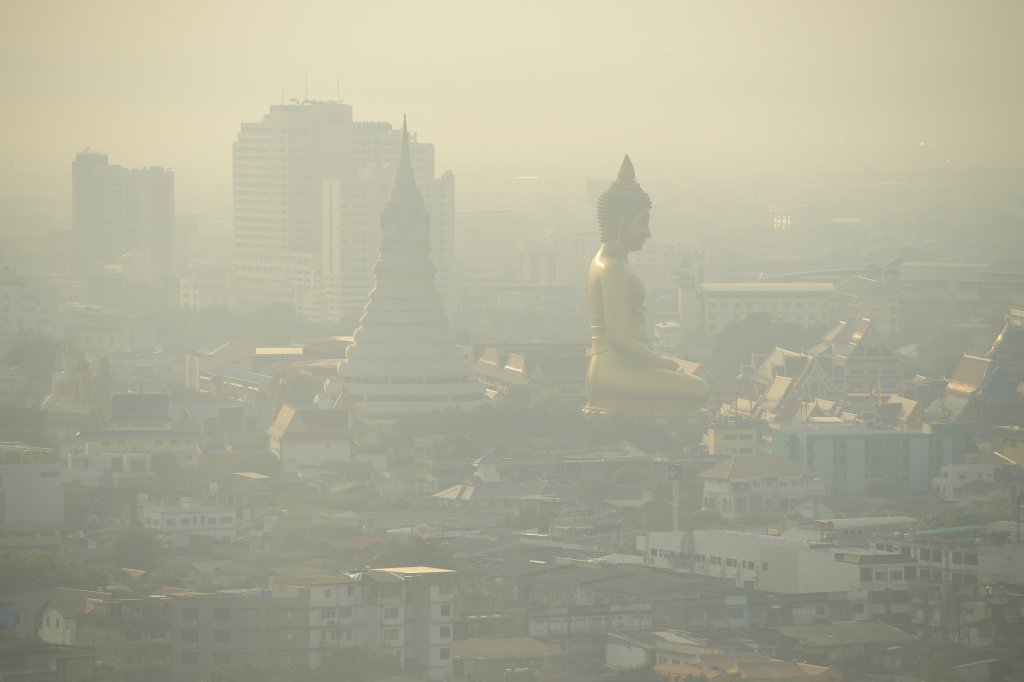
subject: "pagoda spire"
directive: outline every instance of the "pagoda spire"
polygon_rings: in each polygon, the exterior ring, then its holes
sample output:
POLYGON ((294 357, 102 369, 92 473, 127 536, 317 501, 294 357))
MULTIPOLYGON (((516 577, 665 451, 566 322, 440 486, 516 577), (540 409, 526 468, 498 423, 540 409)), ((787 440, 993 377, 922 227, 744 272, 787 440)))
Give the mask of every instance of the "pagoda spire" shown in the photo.
POLYGON ((411 165, 409 157, 409 140, 407 122, 407 116, 403 113, 403 122, 401 146, 400 166, 409 166, 411 165))
POLYGON ((416 183, 411 161, 410 144, 407 122, 407 118, 403 113, 403 122, 399 162, 394 184, 386 209, 393 209, 401 207, 408 209, 423 208, 423 202, 416 183))

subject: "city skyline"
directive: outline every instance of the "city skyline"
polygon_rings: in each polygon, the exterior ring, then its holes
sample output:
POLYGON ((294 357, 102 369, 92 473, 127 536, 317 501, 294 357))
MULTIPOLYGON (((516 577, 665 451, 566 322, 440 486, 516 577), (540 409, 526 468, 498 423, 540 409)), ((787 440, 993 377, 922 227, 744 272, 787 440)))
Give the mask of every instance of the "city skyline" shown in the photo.
POLYGON ((473 176, 569 178, 600 177, 609 157, 628 151, 654 176, 685 179, 870 166, 896 170, 1016 165, 1024 155, 1024 138, 1013 123, 1024 113, 1024 94, 1012 85, 1022 50, 1011 34, 1024 12, 1017 2, 986 3, 984 12, 967 3, 908 3, 841 8, 798 2, 767 6, 750 3, 680 4, 654 3, 637 8, 564 4, 552 9, 529 3, 505 14, 461 2, 436 10, 398 4, 335 7, 313 2, 272 18, 228 2, 202 9, 189 3, 149 10, 110 1, 88 11, 73 5, 60 8, 63 21, 48 25, 47 3, 14 7, 3 42, 2 72, 8 84, 7 136, 0 148, 7 194, 49 192, 66 171, 66 160, 85 147, 99 148, 129 167, 158 165, 175 169, 182 197, 230 183, 230 145, 238 120, 251 120, 271 102, 338 99, 357 104, 369 119, 393 122, 407 111, 440 151, 438 165, 472 181, 473 176), (117 15, 117 33, 104 20, 117 15), (376 37, 387 26, 388 41, 376 37))

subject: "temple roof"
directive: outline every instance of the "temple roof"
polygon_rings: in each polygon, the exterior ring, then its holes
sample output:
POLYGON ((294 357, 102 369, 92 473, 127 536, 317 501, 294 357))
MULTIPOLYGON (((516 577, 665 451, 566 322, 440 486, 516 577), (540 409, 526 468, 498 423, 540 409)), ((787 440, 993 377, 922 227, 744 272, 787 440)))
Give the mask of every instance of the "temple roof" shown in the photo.
POLYGON ((981 385, 992 364, 990 359, 973 356, 965 354, 947 385, 947 392, 963 396, 973 395, 981 385))

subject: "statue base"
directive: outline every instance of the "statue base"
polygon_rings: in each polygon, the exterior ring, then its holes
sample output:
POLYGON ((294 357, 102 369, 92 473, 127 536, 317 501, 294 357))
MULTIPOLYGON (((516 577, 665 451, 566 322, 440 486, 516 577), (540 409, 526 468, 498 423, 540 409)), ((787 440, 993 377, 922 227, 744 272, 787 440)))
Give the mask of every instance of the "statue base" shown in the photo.
POLYGON ((583 409, 584 416, 593 427, 593 434, 606 442, 625 441, 646 452, 668 454, 678 454, 701 444, 705 428, 710 423, 710 413, 705 409, 670 414, 664 411, 624 410, 618 410, 588 405, 583 409))

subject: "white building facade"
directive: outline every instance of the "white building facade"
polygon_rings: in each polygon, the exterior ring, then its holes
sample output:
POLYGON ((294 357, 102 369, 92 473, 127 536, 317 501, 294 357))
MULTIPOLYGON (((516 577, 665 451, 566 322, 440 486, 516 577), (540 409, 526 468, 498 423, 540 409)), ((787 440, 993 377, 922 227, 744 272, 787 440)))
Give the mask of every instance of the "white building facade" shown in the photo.
POLYGON ((157 167, 130 169, 110 164, 106 154, 84 152, 77 155, 72 165, 72 209, 77 265, 87 273, 130 253, 135 264, 148 271, 167 272, 172 266, 174 243, 174 177, 172 171, 157 167))
MULTIPOLYGON (((272 302, 291 304, 304 317, 318 323, 331 323, 359 311, 373 282, 373 269, 380 243, 379 219, 392 185, 401 142, 400 132, 387 123, 353 121, 352 107, 337 101, 307 102, 273 106, 260 122, 242 124, 233 149, 234 205, 234 271, 240 307, 253 308, 272 302)), ((437 286, 447 307, 456 299, 454 261, 454 178, 450 173, 434 177, 434 146, 413 141, 410 146, 413 169, 431 217, 431 247, 438 268, 437 286)))

